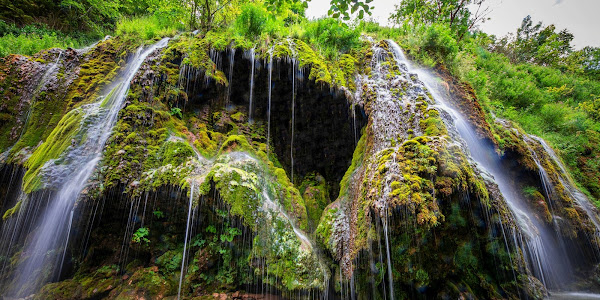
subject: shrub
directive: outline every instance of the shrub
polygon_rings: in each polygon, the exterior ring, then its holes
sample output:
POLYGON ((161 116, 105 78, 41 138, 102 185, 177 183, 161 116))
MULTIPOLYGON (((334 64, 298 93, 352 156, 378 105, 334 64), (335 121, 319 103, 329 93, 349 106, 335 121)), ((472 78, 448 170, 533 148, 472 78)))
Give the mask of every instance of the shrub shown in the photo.
POLYGON ((324 55, 331 58, 344 53, 348 53, 352 49, 359 47, 361 44, 359 37, 361 32, 357 29, 353 29, 339 20, 331 18, 322 18, 308 23, 305 30, 304 38, 306 39, 312 44, 320 46, 324 55))
POLYGON ((98 36, 94 34, 66 34, 62 32, 50 29, 44 24, 27 25, 23 27, 18 27, 13 24, 8 24, 0 20, 0 58, 10 54, 32 55, 46 49, 53 48, 80 48, 98 39, 98 36))
POLYGON ((236 31, 247 38, 256 38, 262 35, 270 25, 269 18, 269 14, 264 7, 258 4, 252 3, 248 3, 243 6, 240 14, 235 21, 235 27, 236 31))
POLYGON ((185 28, 184 24, 180 22, 171 22, 169 18, 164 18, 159 15, 151 15, 153 16, 131 17, 127 17, 123 18, 117 23, 117 27, 115 31, 116 35, 124 36, 136 41, 147 41, 166 36, 173 36, 185 28))
POLYGON ((446 26, 442 24, 433 24, 433 25, 424 27, 421 44, 422 49, 437 59, 438 62, 442 62, 453 58, 458 52, 459 48, 451 30, 446 26))

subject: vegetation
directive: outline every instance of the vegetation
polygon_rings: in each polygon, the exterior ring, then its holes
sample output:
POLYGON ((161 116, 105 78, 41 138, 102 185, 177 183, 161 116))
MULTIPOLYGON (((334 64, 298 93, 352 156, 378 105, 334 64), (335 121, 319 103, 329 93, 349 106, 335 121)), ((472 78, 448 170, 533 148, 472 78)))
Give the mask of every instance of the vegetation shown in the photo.
MULTIPOLYGON (((487 230, 496 226, 509 214, 484 176, 478 173, 460 147, 449 142, 451 133, 438 110, 421 95, 403 111, 407 127, 382 150, 373 151, 374 128, 367 126, 362 132, 346 174, 341 178, 339 199, 331 199, 332 185, 319 173, 303 174, 296 187, 271 150, 266 133, 277 134, 258 120, 248 123, 246 107, 222 108, 215 93, 234 84, 214 58, 230 48, 255 51, 257 61, 292 58, 311 88, 351 93, 363 91, 366 114, 375 91, 367 85, 355 87, 355 75, 375 76, 368 59, 377 58, 364 35, 398 41, 410 57, 459 83, 465 90, 473 92, 472 105, 481 106, 483 122, 499 155, 529 146, 515 135, 525 132, 541 136, 556 148, 577 182, 593 199, 600 199, 600 49, 588 47, 576 51, 572 46, 573 34, 525 18, 515 35, 499 38, 475 30, 488 16, 484 0, 405 0, 397 6, 391 20, 399 27, 390 29, 362 19, 370 12, 369 0, 331 0, 331 18, 307 20, 305 0, 216 1, 176 0, 81 0, 39 1, 26 1, 10 4, 11 14, 0 14, 0 56, 15 53, 34 55, 30 60, 43 65, 48 53, 34 54, 49 47, 81 47, 108 34, 115 35, 82 57, 79 71, 62 96, 41 94, 27 123, 16 144, 1 141, 0 149, 16 157, 22 154, 25 171, 23 188, 28 195, 41 189, 44 165, 61 162, 61 155, 85 139, 79 128, 87 122, 82 107, 97 99, 102 88, 115 77, 133 49, 167 36, 172 38, 160 55, 151 55, 135 78, 111 136, 107 141, 98 177, 91 178, 87 196, 121 191, 137 201, 152 199, 141 225, 130 225, 127 240, 140 261, 113 267, 108 253, 102 262, 76 261, 92 271, 46 287, 42 294, 48 298, 68 298, 68 290, 91 299, 112 288, 114 295, 129 296, 131 285, 149 287, 151 297, 172 296, 183 260, 183 238, 180 233, 166 234, 172 228, 183 228, 174 221, 188 205, 180 205, 175 188, 187 189, 195 215, 202 218, 189 241, 190 263, 183 278, 184 292, 232 291, 243 285, 258 284, 247 277, 261 273, 261 284, 298 294, 325 289, 323 278, 341 282, 365 261, 360 252, 375 247, 385 233, 389 262, 392 255, 393 267, 369 256, 371 273, 356 273, 358 285, 367 282, 363 274, 379 274, 372 282, 380 285, 390 271, 397 282, 426 296, 428 286, 448 279, 446 288, 468 296, 485 290, 490 298, 501 298, 521 288, 514 274, 520 262, 511 260, 514 248, 487 230), (487 273, 495 262, 511 277, 497 281, 501 275, 487 273), (496 120, 505 118, 517 124, 514 134, 496 120), (215 98, 200 104, 189 99, 206 95, 215 98), (182 86, 181 81, 195 81, 194 93, 182 86), (127 284, 109 285, 110 278, 122 277, 127 284), (322 260, 318 246, 329 251, 322 260), (342 22, 354 15, 359 21, 342 22), (160 195, 167 186, 169 196, 160 195)), ((580 222, 579 212, 573 209, 555 163, 547 156, 539 161, 555 173, 548 175, 564 203, 551 215, 540 187, 524 181, 522 191, 550 225, 555 216, 580 222)), ((0 94, 11 104, 0 108, 0 129, 11 128, 21 86, 9 87, 18 80, 7 68, 0 73, 3 82, 0 94)), ((406 96, 406 82, 397 79, 391 93, 396 100, 406 96)), ((25 200, 6 210, 2 219, 9 219, 27 205, 25 200)), ((388 79, 404 71, 387 61, 388 79)), ((386 56, 390 44, 383 41, 377 44, 386 56)), ((569 236, 582 233, 575 224, 569 236)), ((57 78, 64 79, 66 69, 59 69, 57 78)), ((264 85, 254 91, 264 97, 264 85)), ((278 85, 286 73, 279 72, 278 85)), ((254 70, 266 71, 264 64, 254 70)), ((105 255, 100 250, 89 255, 105 255)))
POLYGON ((86 45, 91 44, 99 39, 98 35, 82 33, 66 34, 60 31, 49 28, 46 24, 36 25, 27 25, 23 27, 18 27, 13 23, 8 24, 0 19, 0 58, 10 54, 19 54, 32 55, 46 49, 55 48, 80 48, 86 45))
POLYGON ((408 53, 424 65, 440 69, 446 69, 456 77, 473 88, 478 99, 487 114, 486 119, 492 126, 495 141, 502 150, 508 143, 501 138, 493 115, 513 121, 527 132, 544 138, 555 148, 581 186, 596 199, 600 198, 599 168, 600 162, 600 140, 598 116, 598 97, 600 90, 598 75, 600 68, 600 49, 589 47, 576 51, 571 44, 573 36, 567 29, 557 32, 554 25, 545 26, 541 23, 534 24, 529 16, 525 17, 516 34, 498 38, 473 29, 477 23, 485 20, 485 10, 483 1, 474 1, 481 8, 479 12, 467 11, 459 12, 453 19, 454 14, 446 9, 454 7, 454 13, 460 8, 451 3, 464 1, 434 1, 417 0, 402 2, 391 19, 399 25, 399 29, 383 28, 372 23, 363 21, 357 26, 364 32, 380 38, 391 38, 399 41, 408 53), (433 14, 432 9, 441 5, 443 14, 433 14))

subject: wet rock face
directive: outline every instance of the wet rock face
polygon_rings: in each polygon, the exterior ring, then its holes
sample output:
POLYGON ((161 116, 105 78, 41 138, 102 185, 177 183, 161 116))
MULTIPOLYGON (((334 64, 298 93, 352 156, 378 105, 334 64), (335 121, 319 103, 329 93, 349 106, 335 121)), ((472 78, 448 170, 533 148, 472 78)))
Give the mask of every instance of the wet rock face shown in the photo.
MULTIPOLYGON (((365 124, 366 117, 361 109, 357 107, 353 115, 348 99, 342 93, 331 90, 326 86, 318 85, 304 78, 296 83, 296 91, 294 111, 292 118, 292 104, 293 92, 291 88, 291 69, 289 64, 282 64, 273 71, 280 76, 274 77, 272 94, 271 113, 271 131, 274 150, 287 172, 291 172, 293 156, 294 183, 300 183, 299 179, 313 172, 321 174, 331 186, 331 192, 332 200, 336 198, 339 191, 339 183, 350 163, 354 149, 360 137, 361 129, 365 124), (294 129, 292 137, 292 121, 294 129)), ((256 104, 257 116, 266 116, 268 100, 260 98, 256 104)))
POLYGON ((386 42, 381 42, 366 51, 364 64, 365 74, 360 76, 356 101, 364 106, 368 116, 368 125, 355 153, 355 159, 342 183, 342 191, 339 198, 327 208, 317 230, 318 237, 338 264, 336 279, 342 282, 341 290, 354 288, 358 297, 373 298, 392 296, 400 298, 458 297, 472 295, 486 295, 491 298, 515 295, 526 288, 513 276, 519 267, 517 246, 513 243, 506 244, 504 227, 516 228, 507 206, 492 180, 486 180, 468 157, 463 142, 456 140, 456 131, 451 122, 445 122, 443 111, 415 74, 410 74, 386 42))
MULTIPOLYGON (((216 291, 228 293, 242 289, 251 294, 276 295, 283 298, 346 297, 367 298, 426 299, 543 297, 544 286, 532 275, 521 251, 518 226, 495 180, 472 161, 448 111, 435 100, 422 81, 397 57, 388 41, 375 43, 361 53, 355 90, 331 89, 325 82, 335 82, 325 68, 295 69, 299 59, 279 58, 270 69, 264 51, 252 63, 246 50, 207 50, 205 41, 191 35, 149 55, 131 82, 131 87, 103 153, 102 161, 75 206, 72 232, 58 282, 44 286, 37 298, 160 298, 177 294, 180 273, 183 264, 182 296, 210 296, 216 291), (207 71, 182 64, 192 54, 207 71), (197 42, 200 52, 180 53, 191 42, 197 42)), ((576 246, 567 246, 583 259, 577 262, 586 275, 595 272, 584 263, 595 262, 593 249, 584 245, 597 243, 593 221, 585 218, 586 207, 574 201, 566 177, 549 171, 561 169, 541 143, 526 143, 509 129, 503 137, 510 142, 502 162, 520 188, 534 187, 528 198, 537 216, 549 227, 558 221, 576 246), (548 171, 548 182, 555 186, 550 196, 544 193, 536 163, 548 171), (540 154, 537 161, 527 152, 540 154)), ((121 44, 108 41, 95 48, 88 56, 74 50, 45 52, 36 57, 40 62, 24 60, 21 64, 34 66, 63 56, 61 64, 37 91, 46 104, 61 103, 59 116, 79 105, 92 103, 122 65, 121 44)), ((451 78, 442 76, 448 85, 446 91, 463 113, 474 116, 468 121, 479 129, 478 135, 493 139, 480 107, 471 98, 474 94, 451 78)), ((3 212, 15 207, 17 193, 3 186, 12 179, 0 173, 0 206, 3 212)), ((270 49, 292 54, 292 40, 282 40, 270 49)), ((8 172, 20 179, 23 169, 6 166, 8 172)), ((46 119, 35 116, 38 127, 46 119)), ((9 261, 8 257, 0 257, 0 263, 9 261)), ((27 239, 28 231, 18 238, 27 239)))
POLYGON ((16 55, 10 55, 0 60, 0 82, 2 82, 0 89, 0 95, 2 99, 0 106, 0 126, 2 134, 2 140, 0 147, 0 151, 3 152, 17 140, 26 120, 26 113, 31 104, 31 99, 36 89, 38 83, 41 79, 46 69, 49 67, 39 62, 33 61, 25 57, 16 55))
MULTIPOLYGON (((293 75, 293 62, 275 58, 271 72, 271 90, 270 139, 271 147, 270 151, 274 152, 288 174, 291 174, 293 157, 294 182, 299 184, 302 178, 311 173, 321 174, 329 184, 332 200, 336 198, 339 190, 339 183, 350 163, 354 149, 360 137, 361 130, 366 124, 366 115, 358 105, 353 113, 349 100, 343 92, 308 79, 309 70, 296 70, 293 75), (294 123, 294 132, 292 138, 292 118, 294 123), (296 103, 292 114, 292 102, 296 103)), ((188 102, 183 105, 188 109, 200 112, 207 104, 211 113, 220 111, 227 100, 228 87, 219 87, 213 82, 207 83, 202 72, 193 71, 188 73, 182 73, 188 92, 188 102)), ((269 77, 268 60, 257 58, 254 65, 254 85, 252 95, 252 119, 263 128, 263 138, 267 137, 269 114, 269 77)), ((230 103, 238 111, 248 111, 244 118, 248 118, 250 102, 251 61, 238 49, 235 54, 233 73, 231 77, 230 103)), ((218 52, 215 56, 217 63, 229 79, 230 61, 229 52, 218 52)), ((228 128, 215 128, 226 132, 228 128)))
MULTIPOLYGON (((25 170, 21 167, 16 165, 8 164, 10 165, 2 165, 0 168, 0 219, 1 220, 6 211, 13 207, 16 203, 19 195, 18 196, 19 191, 18 187, 21 183, 21 179, 23 175, 25 170)), ((2 222, 0 221, 0 228, 2 227, 2 222)))

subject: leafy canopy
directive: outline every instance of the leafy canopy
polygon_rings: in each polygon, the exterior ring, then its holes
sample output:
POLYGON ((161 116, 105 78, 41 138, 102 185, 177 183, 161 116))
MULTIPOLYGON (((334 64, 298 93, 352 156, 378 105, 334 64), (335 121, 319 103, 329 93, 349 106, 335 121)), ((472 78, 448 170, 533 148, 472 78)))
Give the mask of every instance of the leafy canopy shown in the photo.
POLYGON ((485 0, 404 0, 398 5, 396 5, 396 12, 390 16, 390 20, 399 25, 413 25, 411 26, 422 25, 445 24, 449 26, 459 40, 463 39, 466 33, 474 29, 476 25, 487 20, 487 16, 490 11, 489 7, 485 6, 485 0))

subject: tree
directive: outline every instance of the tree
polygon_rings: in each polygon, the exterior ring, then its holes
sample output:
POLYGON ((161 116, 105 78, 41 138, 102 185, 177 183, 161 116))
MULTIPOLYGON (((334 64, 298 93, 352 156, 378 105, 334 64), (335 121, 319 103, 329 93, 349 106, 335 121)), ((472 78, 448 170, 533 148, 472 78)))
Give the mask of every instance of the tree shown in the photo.
POLYGON ((573 49, 571 43, 574 37, 566 28, 557 33, 555 25, 543 26, 542 22, 538 22, 535 26, 530 16, 526 16, 523 20, 515 35, 510 35, 504 37, 494 44, 493 51, 504 53, 515 63, 524 62, 547 66, 559 67, 565 69, 575 69, 573 64, 577 64, 575 57, 572 57, 573 49))
POLYGON ((329 15, 335 18, 341 17, 345 20, 350 20, 350 14, 358 13, 357 16, 359 19, 363 19, 365 13, 371 15, 370 10, 374 8, 368 5, 373 1, 371 0, 364 0, 366 1, 358 0, 330 0, 330 8, 328 12, 329 15), (350 11, 350 13, 347 12, 350 11))
POLYGON ((463 39, 466 33, 473 30, 479 24, 487 20, 487 16, 491 11, 489 7, 484 5, 486 0, 405 0, 396 6, 396 12, 391 15, 390 20, 399 25, 404 24, 412 25, 423 24, 427 25, 444 23, 450 27, 459 41, 463 39))
POLYGON ((592 47, 588 46, 574 53, 576 55, 579 57, 579 61, 582 67, 585 74, 589 75, 594 78, 600 80, 600 48, 596 47, 592 47))

